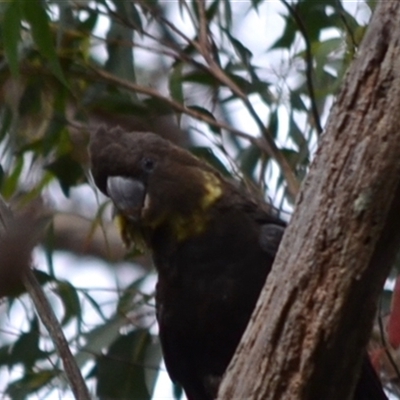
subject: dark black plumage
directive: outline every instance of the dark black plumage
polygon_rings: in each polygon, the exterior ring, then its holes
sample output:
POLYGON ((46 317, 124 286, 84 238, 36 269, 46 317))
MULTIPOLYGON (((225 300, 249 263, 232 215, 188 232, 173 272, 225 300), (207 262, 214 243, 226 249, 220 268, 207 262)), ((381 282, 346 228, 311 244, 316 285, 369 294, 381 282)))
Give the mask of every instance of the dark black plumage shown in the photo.
MULTIPOLYGON (((123 220, 123 236, 126 242, 142 243, 151 250, 158 273, 156 300, 160 336, 165 362, 171 379, 181 384, 190 400, 211 400, 216 396, 219 382, 240 340, 271 267, 286 224, 276 216, 270 207, 224 177, 206 163, 155 135, 148 133, 126 133, 116 129, 109 131, 102 128, 92 136, 90 148, 93 177, 98 187, 112 199, 123 220)), ((356 393, 356 400, 375 400, 386 399, 378 379, 366 358, 356 393)))

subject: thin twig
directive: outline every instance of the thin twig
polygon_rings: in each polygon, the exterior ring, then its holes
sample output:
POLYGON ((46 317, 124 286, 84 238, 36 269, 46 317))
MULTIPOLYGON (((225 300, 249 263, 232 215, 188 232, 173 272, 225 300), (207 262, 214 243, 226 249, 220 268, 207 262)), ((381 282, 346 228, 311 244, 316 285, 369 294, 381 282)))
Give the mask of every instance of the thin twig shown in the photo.
MULTIPOLYGON (((209 40, 209 33, 204 0, 196 0, 199 12, 199 40, 193 40, 188 37, 171 22, 153 8, 140 1, 142 7, 146 8, 158 22, 168 27, 189 45, 196 49, 208 65, 196 65, 207 72, 228 88, 242 101, 257 125, 263 137, 262 139, 250 139, 247 134, 229 127, 228 125, 219 123, 201 113, 195 112, 178 103, 165 98, 155 91, 141 87, 141 91, 138 86, 133 90, 159 98, 166 102, 174 109, 215 126, 225 129, 239 136, 244 137, 259 146, 264 152, 277 161, 288 184, 288 191, 293 200, 296 196, 299 189, 299 183, 292 168, 277 146, 269 130, 265 125, 254 108, 247 95, 241 89, 221 68, 212 56, 211 51, 212 45, 209 40)), ((188 61, 186 56, 184 60, 194 65, 193 61, 188 61)), ((180 58, 185 53, 178 51, 180 58)), ((174 45, 173 50, 177 51, 174 45)))
POLYGON ((316 129, 318 134, 322 134, 323 130, 321 123, 315 96, 313 81, 313 58, 311 48, 311 44, 308 35, 307 30, 300 16, 296 10, 285 0, 281 0, 288 10, 290 14, 296 22, 302 35, 305 42, 306 68, 306 81, 308 89, 311 105, 311 109, 316 129))
POLYGON ((34 304, 38 314, 42 322, 48 331, 59 355, 62 361, 67 379, 74 394, 76 400, 90 400, 90 395, 81 373, 72 354, 67 341, 56 317, 40 285, 31 269, 27 269, 22 275, 22 280, 34 304))
POLYGON ((198 41, 201 52, 206 61, 209 62, 208 58, 210 57, 210 51, 211 49, 208 34, 209 34, 208 23, 206 16, 205 7, 205 0, 196 0, 197 5, 199 14, 199 41, 198 41))
MULTIPOLYGON (((143 31, 142 35, 150 39, 160 45, 170 50, 159 49, 141 44, 136 41, 126 42, 128 41, 112 41, 109 39, 101 38, 92 34, 93 38, 109 44, 114 42, 118 44, 123 44, 149 51, 151 53, 156 53, 164 55, 173 59, 179 59, 184 61, 205 72, 210 72, 206 65, 199 62, 189 56, 181 49, 177 43, 165 40, 161 37, 154 36, 154 35, 147 31, 143 31)), ((198 46, 197 42, 193 41, 181 32, 172 23, 161 16, 155 14, 153 10, 146 5, 141 5, 150 12, 152 12, 154 17, 166 25, 177 34, 181 33, 180 37, 186 42, 198 50, 197 46, 198 46)), ((124 16, 109 10, 112 18, 130 28, 135 29, 137 28, 124 16)), ((89 6, 79 6, 79 9, 90 11, 93 11, 89 6)), ((111 16, 105 13, 103 14, 110 16, 111 16)), ((186 2, 185 4, 187 8, 186 2)))
MULTIPOLYGON (((107 45, 114 44, 131 48, 139 48, 153 54, 158 54, 166 56, 174 59, 178 57, 178 53, 175 51, 171 51, 145 45, 142 44, 136 41, 116 39, 108 39, 92 34, 91 37, 99 42, 104 42, 98 45, 103 45, 105 42, 107 45)), ((160 43, 161 39, 148 36, 152 39, 160 43)))
POLYGON ((142 6, 142 7, 147 9, 158 22, 164 24, 169 27, 169 28, 189 45, 193 46, 196 50, 200 52, 199 44, 194 40, 191 39, 187 36, 170 21, 163 16, 159 13, 155 12, 154 8, 150 7, 147 3, 142 1, 140 2, 142 6))
MULTIPOLYGON (((255 144, 260 145, 259 141, 254 137, 223 122, 219 122, 209 116, 162 95, 160 92, 153 88, 142 86, 130 81, 116 77, 116 76, 101 69, 96 68, 92 68, 92 71, 97 75, 108 82, 115 84, 128 90, 151 96, 151 97, 159 99, 176 111, 183 113, 218 128, 226 130, 234 134, 255 144)), ((264 150, 265 152, 265 145, 264 150)))
POLYGON ((265 125, 254 108, 247 95, 240 88, 223 70, 213 57, 211 51, 212 46, 210 40, 207 20, 206 17, 205 2, 202 0, 197 0, 200 24, 199 31, 199 44, 198 48, 201 54, 209 66, 209 73, 213 75, 220 82, 230 88, 233 93, 240 98, 256 123, 265 140, 265 144, 267 147, 267 153, 277 161, 281 168, 288 183, 290 195, 294 198, 298 191, 298 182, 293 172, 292 168, 280 151, 268 128, 265 125), (293 182, 288 181, 293 178, 293 182))
POLYGON ((274 158, 280 167, 288 185, 288 191, 294 200, 299 190, 299 183, 286 159, 276 145, 271 137, 269 141, 269 136, 265 136, 256 138, 223 122, 219 122, 205 114, 193 109, 189 108, 182 104, 166 97, 161 94, 156 90, 152 88, 142 86, 130 81, 116 77, 116 76, 98 68, 92 68, 95 74, 108 82, 115 84, 128 90, 148 95, 152 97, 160 99, 176 111, 183 113, 217 128, 224 129, 232 133, 237 136, 245 139, 257 146, 265 153, 274 158))
MULTIPOLYGON (((169 46, 164 42, 164 46, 169 47, 178 52, 177 56, 198 68, 205 71, 216 78, 219 82, 226 86, 237 96, 241 99, 262 133, 262 137, 256 138, 225 123, 216 121, 216 120, 196 110, 187 107, 182 104, 167 98, 154 89, 141 86, 129 81, 123 80, 97 68, 92 68, 96 73, 109 82, 116 84, 129 90, 148 95, 161 100, 175 110, 183 113, 208 124, 225 130, 245 139, 257 146, 277 162, 287 183, 290 196, 294 199, 298 193, 299 187, 299 183, 292 168, 277 146, 273 138, 268 129, 264 124, 253 107, 247 96, 240 88, 220 67, 207 50, 207 46, 202 47, 198 42, 189 38, 185 35, 172 23, 151 8, 147 7, 148 11, 152 13, 153 17, 170 28, 174 32, 180 36, 183 40, 194 47, 204 58, 208 65, 203 65, 188 57, 174 46, 169 46)), ((203 8, 203 26, 205 19, 205 11, 203 8)), ((125 19, 123 23, 129 23, 125 19)), ((147 6, 142 4, 143 8, 147 6)), ((202 4, 201 0, 198 4, 202 4)))

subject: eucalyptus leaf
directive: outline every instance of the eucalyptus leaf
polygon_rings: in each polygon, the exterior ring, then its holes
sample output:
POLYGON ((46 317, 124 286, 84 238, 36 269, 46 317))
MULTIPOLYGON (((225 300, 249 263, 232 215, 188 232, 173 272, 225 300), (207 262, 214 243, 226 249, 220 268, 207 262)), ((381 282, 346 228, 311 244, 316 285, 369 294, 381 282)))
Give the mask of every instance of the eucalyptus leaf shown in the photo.
POLYGON ((7 8, 4 14, 4 18, 2 26, 2 33, 4 44, 4 48, 5 52, 12 74, 15 78, 19 78, 19 65, 18 54, 19 52, 18 47, 20 39, 21 20, 22 16, 21 12, 20 1, 18 0, 14 0, 9 3, 7 8))

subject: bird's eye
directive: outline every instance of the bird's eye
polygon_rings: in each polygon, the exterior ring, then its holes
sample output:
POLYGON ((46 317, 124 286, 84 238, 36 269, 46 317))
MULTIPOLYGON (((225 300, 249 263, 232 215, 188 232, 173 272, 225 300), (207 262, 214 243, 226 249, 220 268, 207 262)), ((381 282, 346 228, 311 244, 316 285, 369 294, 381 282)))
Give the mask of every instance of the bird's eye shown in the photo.
POLYGON ((154 160, 150 158, 144 158, 142 161, 142 167, 145 172, 152 172, 154 169, 156 164, 154 160))

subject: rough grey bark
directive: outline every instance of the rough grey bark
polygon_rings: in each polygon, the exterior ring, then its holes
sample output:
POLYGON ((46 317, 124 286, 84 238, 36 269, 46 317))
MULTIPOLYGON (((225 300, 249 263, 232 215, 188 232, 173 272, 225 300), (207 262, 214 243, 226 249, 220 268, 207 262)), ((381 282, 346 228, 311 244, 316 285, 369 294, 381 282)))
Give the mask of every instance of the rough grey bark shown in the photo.
POLYGON ((271 274, 244 337, 221 385, 219 399, 323 399, 328 400, 349 399, 354 386, 362 352, 367 343, 379 295, 400 241, 400 1, 381 1, 378 5, 357 57, 351 67, 332 111, 315 160, 298 196, 296 210, 284 238, 271 274))

